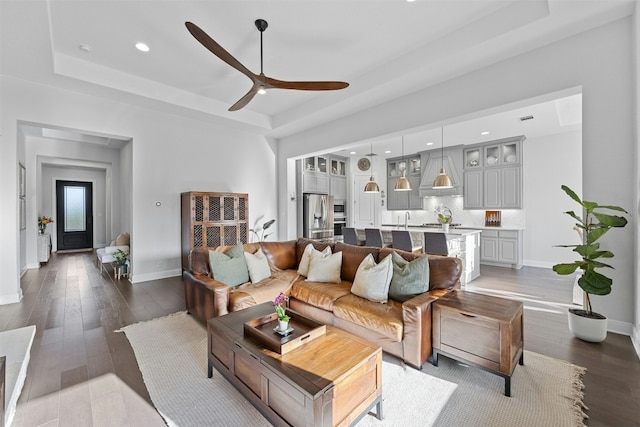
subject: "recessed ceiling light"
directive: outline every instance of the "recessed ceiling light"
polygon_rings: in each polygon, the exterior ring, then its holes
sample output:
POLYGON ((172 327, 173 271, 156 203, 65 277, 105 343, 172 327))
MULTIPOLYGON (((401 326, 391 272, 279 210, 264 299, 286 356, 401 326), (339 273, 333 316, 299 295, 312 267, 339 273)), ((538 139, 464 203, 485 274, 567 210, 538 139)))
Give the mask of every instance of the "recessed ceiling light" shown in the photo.
POLYGON ((392 152, 390 150, 386 150, 385 153, 386 154, 388 154, 392 152))
POLYGON ((93 49, 92 48, 90 45, 86 44, 81 44, 77 47, 84 52, 89 52, 93 49))
POLYGON ((150 49, 148 45, 142 42, 137 42, 135 45, 136 48, 140 51, 145 52, 149 52, 150 49))
POLYGON ((357 153, 355 151, 351 151, 350 154, 353 155, 357 153))
POLYGON ((479 134, 483 136, 490 134, 490 132, 488 131, 484 131, 479 134))
POLYGON ((426 145, 429 146, 433 145, 435 143, 431 142, 427 142, 426 145))
POLYGON ((405 0, 408 2, 413 2, 416 0, 405 0))

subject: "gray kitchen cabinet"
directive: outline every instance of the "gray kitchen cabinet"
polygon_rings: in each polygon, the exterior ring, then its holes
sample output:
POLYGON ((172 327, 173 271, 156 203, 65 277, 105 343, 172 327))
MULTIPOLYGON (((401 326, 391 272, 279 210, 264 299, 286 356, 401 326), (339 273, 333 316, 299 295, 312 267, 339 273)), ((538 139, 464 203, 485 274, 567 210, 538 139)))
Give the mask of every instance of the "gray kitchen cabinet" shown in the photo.
POLYGON ((421 155, 412 155, 398 158, 387 159, 387 210, 423 210, 423 205, 422 198, 419 193, 421 166, 421 155), (401 176, 403 170, 411 185, 412 191, 395 191, 395 183, 401 176))
POLYGON ((521 230, 486 230, 482 230, 480 248, 480 257, 481 263, 490 265, 501 266, 505 266, 515 268, 521 268, 523 264, 523 239, 521 230))
POLYGON ((464 149, 464 209, 522 209, 522 163, 521 144, 524 140, 525 136, 518 136, 475 145, 464 149))
POLYGON ((463 195, 463 181, 461 178, 463 159, 463 145, 448 147, 443 150, 439 149, 430 150, 421 152, 422 157, 423 171, 420 183, 420 189, 419 193, 421 197, 463 195), (433 189, 433 183, 440 171, 443 166, 447 174, 452 179, 453 188, 449 189, 433 189))
POLYGON ((483 171, 481 170, 464 171, 464 201, 463 199, 464 209, 482 209, 484 205, 483 196, 484 192, 483 185, 483 171))

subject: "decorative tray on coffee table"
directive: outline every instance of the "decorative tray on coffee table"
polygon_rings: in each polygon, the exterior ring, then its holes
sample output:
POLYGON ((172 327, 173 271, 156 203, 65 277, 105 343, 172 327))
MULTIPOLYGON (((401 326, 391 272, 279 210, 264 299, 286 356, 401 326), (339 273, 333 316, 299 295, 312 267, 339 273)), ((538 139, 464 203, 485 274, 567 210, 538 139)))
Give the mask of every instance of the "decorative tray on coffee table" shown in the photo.
POLYGON ((294 330, 286 336, 284 336, 274 330, 278 325, 278 318, 275 312, 270 314, 244 323, 244 336, 254 338, 266 347, 280 354, 284 354, 318 337, 326 334, 326 325, 307 318, 292 310, 286 308, 286 314, 290 316, 289 326, 294 330))

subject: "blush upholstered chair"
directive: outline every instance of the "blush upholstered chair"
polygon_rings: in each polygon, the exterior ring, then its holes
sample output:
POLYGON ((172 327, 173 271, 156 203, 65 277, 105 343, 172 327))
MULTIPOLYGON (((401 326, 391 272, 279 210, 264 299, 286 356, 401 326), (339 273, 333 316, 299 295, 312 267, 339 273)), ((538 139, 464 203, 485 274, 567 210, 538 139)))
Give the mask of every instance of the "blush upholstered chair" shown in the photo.
POLYGON ((115 261, 113 255, 120 249, 128 253, 130 252, 130 238, 129 233, 120 233, 116 239, 112 241, 110 245, 106 247, 97 249, 96 254, 98 264, 101 274, 105 263, 111 263, 115 261))

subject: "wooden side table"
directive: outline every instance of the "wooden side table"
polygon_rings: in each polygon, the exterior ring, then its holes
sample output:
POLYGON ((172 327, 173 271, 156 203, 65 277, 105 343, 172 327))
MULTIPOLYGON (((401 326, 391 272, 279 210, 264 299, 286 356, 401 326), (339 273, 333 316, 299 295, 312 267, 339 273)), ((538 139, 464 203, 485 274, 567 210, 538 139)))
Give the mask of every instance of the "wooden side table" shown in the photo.
POLYGON ((518 362, 523 366, 523 302, 464 291, 456 291, 439 298, 433 305, 433 333, 434 365, 438 366, 438 354, 467 362, 501 376, 505 379, 505 396, 511 396, 511 377, 518 362))

